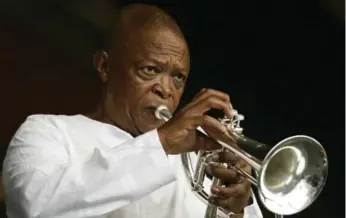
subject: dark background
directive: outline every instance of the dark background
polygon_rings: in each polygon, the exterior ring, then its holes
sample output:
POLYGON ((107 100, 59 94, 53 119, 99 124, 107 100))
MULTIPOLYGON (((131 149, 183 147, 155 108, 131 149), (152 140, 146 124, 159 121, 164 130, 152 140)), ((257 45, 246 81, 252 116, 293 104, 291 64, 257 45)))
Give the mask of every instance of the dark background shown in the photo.
MULTIPOLYGON (((202 88, 220 89, 230 94, 234 107, 244 114, 246 118, 242 125, 247 136, 272 145, 284 138, 296 134, 304 134, 312 136, 322 143, 327 151, 330 163, 327 183, 318 200, 309 208, 293 217, 344 217, 345 169, 344 116, 345 112, 344 80, 345 70, 344 53, 345 43, 344 2, 339 0, 321 1, 294 0, 288 1, 251 0, 245 1, 187 1, 136 1, 158 5, 170 13, 177 21, 185 34, 191 50, 191 72, 183 102, 188 102, 197 91, 202 88)), ((113 11, 120 4, 127 4, 135 1, 80 0, 46 0, 18 0, 6 1, 0 0, 0 113, 1 119, 0 146, 3 157, 10 138, 27 115, 35 113, 56 113, 73 114, 91 110, 99 92, 97 79, 92 68, 92 54, 101 43, 102 34, 113 11)), ((264 210, 265 217, 273 217, 271 213, 264 210)))

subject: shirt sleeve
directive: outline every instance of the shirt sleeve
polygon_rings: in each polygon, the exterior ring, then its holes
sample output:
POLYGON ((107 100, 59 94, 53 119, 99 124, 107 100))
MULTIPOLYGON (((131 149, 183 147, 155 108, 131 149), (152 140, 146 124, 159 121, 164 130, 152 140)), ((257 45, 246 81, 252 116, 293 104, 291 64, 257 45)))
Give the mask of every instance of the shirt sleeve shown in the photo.
POLYGON ((81 218, 101 216, 109 212, 120 208, 134 201, 175 180, 175 174, 162 147, 156 129, 116 146, 112 149, 106 151, 95 148, 90 156, 86 158, 80 155, 80 159, 71 159, 63 133, 53 124, 35 116, 30 116, 21 126, 11 140, 3 165, 3 177, 8 217, 18 218, 77 217, 81 218))

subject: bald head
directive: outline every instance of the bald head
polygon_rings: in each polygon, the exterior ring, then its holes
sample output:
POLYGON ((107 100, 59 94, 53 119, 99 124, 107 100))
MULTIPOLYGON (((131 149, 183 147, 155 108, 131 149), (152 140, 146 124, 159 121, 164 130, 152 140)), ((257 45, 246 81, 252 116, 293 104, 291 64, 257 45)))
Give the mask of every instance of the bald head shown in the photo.
POLYGON ((144 4, 133 4, 128 6, 124 7, 117 13, 115 17, 112 21, 107 35, 107 49, 109 49, 113 46, 117 44, 122 44, 123 46, 127 42, 131 40, 137 40, 138 36, 150 32, 155 32, 159 31, 168 30, 174 33, 178 36, 185 41, 184 37, 179 27, 173 18, 164 11, 156 6, 144 4))

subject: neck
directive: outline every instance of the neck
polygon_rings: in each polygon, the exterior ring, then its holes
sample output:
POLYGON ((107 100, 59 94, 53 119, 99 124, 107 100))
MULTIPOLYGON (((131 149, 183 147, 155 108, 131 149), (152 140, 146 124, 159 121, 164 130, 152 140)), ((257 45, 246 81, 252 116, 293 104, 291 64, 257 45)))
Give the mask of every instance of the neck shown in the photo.
POLYGON ((115 122, 110 119, 107 115, 102 104, 98 104, 98 105, 95 111, 94 111, 90 113, 84 115, 90 118, 90 119, 97 120, 97 121, 113 125, 118 126, 115 122))
MULTIPOLYGON (((128 133, 134 137, 135 137, 141 134, 140 132, 134 131, 131 130, 131 125, 126 125, 126 122, 121 122, 121 118, 118 119, 116 118, 120 116, 112 116, 112 112, 110 111, 116 111, 116 108, 111 105, 107 106, 106 102, 103 98, 98 104, 96 108, 97 109, 92 112, 84 115, 89 118, 100 122, 109 124, 117 127, 128 133)), ((119 111, 118 114, 122 114, 119 111)))

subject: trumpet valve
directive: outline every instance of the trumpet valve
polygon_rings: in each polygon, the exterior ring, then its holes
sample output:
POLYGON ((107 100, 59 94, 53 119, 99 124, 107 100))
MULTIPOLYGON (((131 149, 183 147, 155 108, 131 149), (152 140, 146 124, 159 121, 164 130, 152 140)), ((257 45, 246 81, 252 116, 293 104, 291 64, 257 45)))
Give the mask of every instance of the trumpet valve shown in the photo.
POLYGON ((202 186, 200 183, 195 183, 192 188, 192 191, 196 192, 200 192, 204 190, 203 184, 202 186))
POLYGON ((244 128, 239 127, 235 127, 234 130, 234 131, 238 133, 242 133, 243 129, 244 128))
POLYGON ((243 121, 245 119, 244 115, 240 114, 238 114, 238 119, 239 121, 243 121))
POLYGON ((233 109, 232 112, 233 116, 237 116, 238 115, 238 111, 235 109, 233 109))

